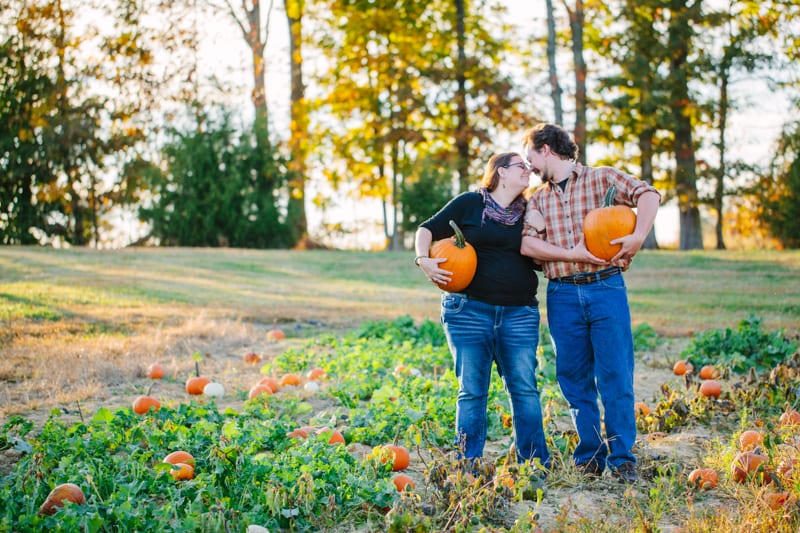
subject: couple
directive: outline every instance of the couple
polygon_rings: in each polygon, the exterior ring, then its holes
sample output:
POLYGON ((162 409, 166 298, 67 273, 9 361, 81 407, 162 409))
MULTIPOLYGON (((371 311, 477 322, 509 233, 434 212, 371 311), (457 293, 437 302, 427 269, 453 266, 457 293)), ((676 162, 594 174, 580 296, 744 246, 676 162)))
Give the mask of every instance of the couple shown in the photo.
POLYGON ((541 265, 547 279, 547 317, 556 355, 557 377, 580 439, 573 456, 576 467, 587 476, 598 477, 606 467, 622 482, 637 481, 636 460, 631 451, 636 437, 633 385, 634 352, 626 289, 621 272, 627 268, 649 232, 660 202, 660 194, 650 185, 610 167, 591 168, 577 163, 577 146, 562 127, 544 122, 524 133, 523 144, 527 160, 516 153, 497 154, 490 158, 478 191, 460 194, 419 227, 415 238, 416 264, 431 282, 448 281, 450 272, 440 267, 442 260, 427 257, 432 241, 452 236, 449 220, 455 221, 477 253, 477 270, 471 283, 461 294, 442 292, 441 318, 454 362, 459 385, 456 414, 456 430, 463 455, 469 459, 481 458, 486 437, 487 395, 494 361, 510 398, 517 458, 521 461, 536 459, 547 469, 551 462, 545 439, 540 398, 535 373, 540 320, 536 294, 538 282, 534 260, 541 265), (608 186, 616 186, 616 203, 638 207, 635 232, 614 242, 622 245, 618 254, 608 262, 591 255, 583 242, 582 221, 588 211, 601 205, 608 186), (526 201, 522 193, 528 188, 531 171, 539 175, 544 183, 526 201), (604 439, 597 393, 603 401, 605 424, 604 439))

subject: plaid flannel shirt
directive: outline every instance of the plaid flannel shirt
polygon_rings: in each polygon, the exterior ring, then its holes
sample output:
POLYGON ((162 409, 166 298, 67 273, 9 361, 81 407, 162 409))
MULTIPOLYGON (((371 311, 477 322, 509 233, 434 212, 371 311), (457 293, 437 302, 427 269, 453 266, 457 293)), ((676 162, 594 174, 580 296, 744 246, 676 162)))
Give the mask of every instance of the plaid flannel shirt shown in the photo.
MULTIPOLYGON (((584 218, 590 210, 601 207, 607 190, 613 184, 616 188, 615 204, 636 207, 639 197, 644 193, 650 191, 658 193, 656 189, 644 181, 624 173, 612 167, 589 167, 577 164, 563 192, 557 184, 545 183, 534 191, 527 205, 526 221, 522 235, 537 237, 565 249, 573 248, 578 244, 582 235, 582 226, 584 218), (527 223, 531 210, 537 210, 543 215, 545 222, 545 233, 540 235, 527 223)), ((586 263, 580 263, 557 261, 543 262, 543 274, 549 279, 572 275, 577 273, 598 271, 608 267, 586 263)))

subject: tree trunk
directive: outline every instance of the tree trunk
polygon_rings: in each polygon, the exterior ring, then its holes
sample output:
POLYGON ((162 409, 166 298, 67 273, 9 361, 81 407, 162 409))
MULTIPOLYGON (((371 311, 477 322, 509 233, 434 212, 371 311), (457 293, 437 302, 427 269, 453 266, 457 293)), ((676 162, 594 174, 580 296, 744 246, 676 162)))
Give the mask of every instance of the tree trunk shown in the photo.
POLYGON ((691 120, 687 108, 691 103, 689 96, 687 62, 692 35, 692 31, 689 24, 690 10, 683 0, 676 0, 668 35, 670 46, 671 107, 674 126, 674 148, 676 160, 675 180, 680 216, 680 240, 679 245, 681 250, 703 249, 701 222, 698 205, 697 179, 691 120))
POLYGON ((723 65, 720 82, 720 104, 719 129, 720 133, 719 150, 719 165, 716 183, 714 201, 714 207, 716 210, 716 249, 721 250, 726 249, 723 233, 723 224, 724 218, 723 214, 724 184, 724 179, 726 172, 725 149, 726 151, 726 130, 728 107, 728 93, 729 71, 726 60, 723 65))
POLYGON ((576 85, 575 102, 576 114, 574 132, 575 141, 579 148, 578 159, 582 164, 586 164, 586 108, 587 104, 586 83, 587 71, 583 53, 583 35, 584 13, 582 0, 576 0, 574 11, 564 1, 569 17, 572 39, 572 46, 576 85))
POLYGON ((563 126, 563 112, 561 99, 562 91, 560 85, 557 71, 556 54, 556 33, 555 20, 552 0, 546 0, 548 36, 547 45, 547 54, 549 70, 549 79, 551 90, 551 95, 554 107, 554 120, 556 124, 563 126))
POLYGON ((290 135, 289 146, 291 157, 289 165, 290 173, 289 188, 288 217, 292 225, 292 233, 297 241, 307 236, 307 220, 305 208, 305 188, 307 169, 306 161, 308 149, 308 123, 304 84, 302 70, 302 19, 304 11, 305 0, 283 0, 289 28, 289 42, 291 85, 290 120, 290 135))
POLYGON ((456 144, 458 161, 457 168, 459 179, 459 190, 462 192, 467 190, 471 181, 469 174, 469 139, 467 119, 466 92, 466 66, 465 43, 465 7, 464 0, 456 0, 456 27, 457 49, 456 76, 457 86, 456 101, 457 109, 456 144))

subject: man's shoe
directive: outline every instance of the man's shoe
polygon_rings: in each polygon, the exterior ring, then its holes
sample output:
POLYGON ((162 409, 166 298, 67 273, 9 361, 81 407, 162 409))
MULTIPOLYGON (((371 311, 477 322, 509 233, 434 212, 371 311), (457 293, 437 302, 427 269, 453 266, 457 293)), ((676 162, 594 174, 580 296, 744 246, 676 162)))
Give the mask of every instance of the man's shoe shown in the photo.
POLYGON ((583 476, 593 478, 598 478, 602 475, 603 469, 596 461, 591 461, 586 463, 576 464, 576 468, 583 476))
POLYGON ((625 462, 618 466, 611 469, 613 476, 617 478, 621 482, 630 484, 637 482, 639 478, 637 472, 635 463, 631 462, 625 462))

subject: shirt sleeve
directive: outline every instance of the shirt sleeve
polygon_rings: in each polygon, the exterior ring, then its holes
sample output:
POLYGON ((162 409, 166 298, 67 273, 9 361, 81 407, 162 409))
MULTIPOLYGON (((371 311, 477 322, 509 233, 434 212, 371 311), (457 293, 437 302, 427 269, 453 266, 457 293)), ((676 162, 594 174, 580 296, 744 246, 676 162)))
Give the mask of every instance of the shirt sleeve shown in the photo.
POLYGON ((639 199, 644 192, 654 192, 660 196, 658 190, 643 180, 632 176, 616 169, 608 167, 609 173, 610 185, 615 185, 617 189, 615 200, 619 203, 632 207, 636 207, 639 199))

